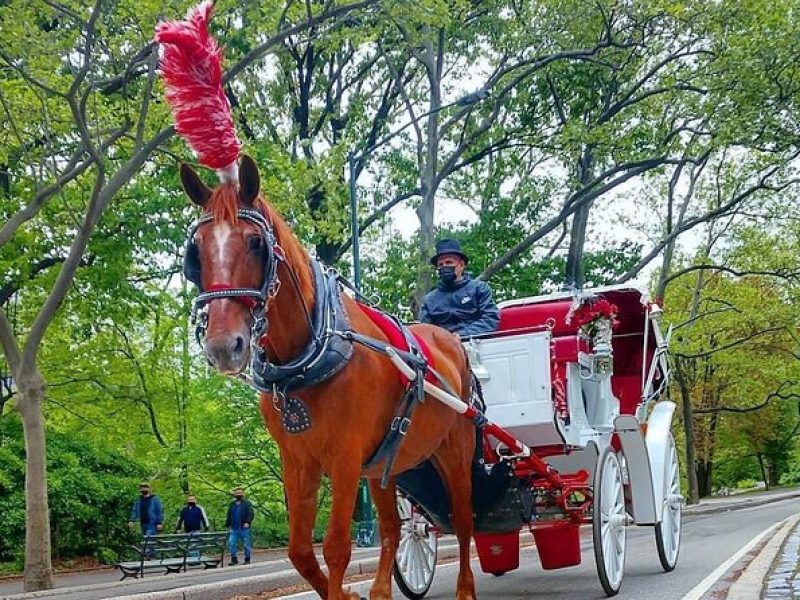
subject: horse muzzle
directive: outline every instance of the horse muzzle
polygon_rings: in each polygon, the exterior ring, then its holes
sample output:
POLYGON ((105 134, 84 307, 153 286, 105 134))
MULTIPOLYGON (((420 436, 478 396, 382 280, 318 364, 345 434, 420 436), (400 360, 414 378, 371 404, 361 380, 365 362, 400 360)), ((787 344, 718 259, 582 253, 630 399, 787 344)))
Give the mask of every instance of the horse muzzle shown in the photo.
POLYGON ((204 347, 206 356, 210 364, 220 372, 227 375, 237 374, 245 370, 249 364, 250 354, 250 345, 247 336, 240 334, 232 334, 222 336, 206 337, 204 347))

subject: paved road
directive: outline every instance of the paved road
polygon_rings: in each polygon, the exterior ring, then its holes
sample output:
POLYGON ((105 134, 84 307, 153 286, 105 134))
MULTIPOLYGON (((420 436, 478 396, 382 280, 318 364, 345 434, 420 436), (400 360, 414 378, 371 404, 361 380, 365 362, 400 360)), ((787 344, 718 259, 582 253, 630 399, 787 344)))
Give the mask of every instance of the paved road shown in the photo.
MULTIPOLYGON (((673 574, 661 574, 652 540, 652 531, 635 528, 629 529, 628 574, 620 598, 683 598, 684 593, 755 535, 770 525, 800 509, 800 489, 704 500, 702 504, 687 508, 684 548, 678 570, 673 574)), ((118 574, 112 568, 59 576, 56 580, 57 589, 39 593, 41 598, 64 600, 98 600, 161 590, 176 590, 175 598, 185 596, 177 590, 195 590, 198 598, 210 597, 207 584, 215 584, 242 594, 294 584, 298 577, 281 550, 255 555, 256 564, 208 571, 196 570, 169 576, 152 575, 142 580, 118 581, 118 574)), ((602 598, 594 570, 591 546, 587 536, 584 545, 584 566, 553 572, 542 572, 534 549, 522 550, 522 568, 499 579, 480 573, 476 563, 475 570, 482 597, 520 597, 523 593, 534 597, 566 591, 564 598, 602 598)), ((453 584, 446 581, 455 574, 453 566, 443 565, 439 567, 431 598, 452 598, 453 584)), ((23 585, 20 580, 0 580, 0 599, 20 593, 23 585)), ((355 549, 351 565, 373 561, 377 549, 355 549)), ((445 538, 441 543, 448 545, 455 541, 445 538)), ((315 597, 306 593, 305 598, 315 597)))
MULTIPOLYGON (((684 533, 678 567, 671 573, 663 573, 656 554, 652 528, 629 528, 625 574, 622 590, 616 598, 623 600, 681 600, 708 575, 756 536, 772 525, 800 511, 800 503, 796 498, 757 507, 749 507, 729 512, 693 515, 684 518, 684 533)), ((590 537, 584 534, 582 561, 581 566, 553 571, 542 571, 534 548, 522 549, 520 568, 499 578, 481 573, 475 560, 474 566, 479 597, 501 600, 533 599, 592 600, 605 598, 596 576, 590 537)), ((433 586, 426 598, 432 600, 453 598, 456 570, 454 563, 438 566, 433 586)), ((312 592, 285 596, 300 600, 316 598, 312 592)), ((366 596, 369 582, 351 587, 366 596)), ((712 593, 701 596, 711 600, 712 593)), ((396 588, 395 597, 402 597, 396 588)))

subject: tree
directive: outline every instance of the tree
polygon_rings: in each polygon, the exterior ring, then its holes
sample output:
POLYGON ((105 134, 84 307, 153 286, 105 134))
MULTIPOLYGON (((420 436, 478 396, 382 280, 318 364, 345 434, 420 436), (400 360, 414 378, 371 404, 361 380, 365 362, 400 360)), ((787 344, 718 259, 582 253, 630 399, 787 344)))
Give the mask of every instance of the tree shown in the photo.
MULTIPOLYGON (((158 7, 138 4, 136 10, 125 12, 98 0, 89 8, 79 3, 34 5, 13 0, 0 6, 0 20, 4 23, 2 35, 0 95, 9 126, 5 129, 7 156, 3 156, 4 224, 0 231, 0 251, 29 234, 28 225, 47 218, 49 210, 67 187, 83 193, 83 199, 71 209, 64 258, 24 336, 17 336, 4 312, 0 312, 0 342, 19 391, 16 407, 22 416, 26 447, 26 548, 25 589, 30 591, 52 587, 45 434, 42 410, 45 397, 45 383, 38 366, 39 349, 46 332, 66 295, 100 217, 117 193, 140 171, 152 154, 174 136, 163 109, 151 102, 155 82, 156 52, 150 38, 158 7), (29 164, 41 164, 41 169, 29 169, 29 164)), ((348 5, 325 5, 301 23, 288 27, 254 47, 230 68, 227 81, 261 58, 283 39, 307 28, 374 4, 376 0, 366 0, 348 5)))
MULTIPOLYGON (((682 404, 687 443, 687 460, 692 476, 696 475, 697 485, 690 476, 690 497, 694 500, 711 492, 720 438, 727 431, 748 431, 747 447, 763 466, 767 459, 778 470, 796 429, 793 416, 800 393, 797 361, 793 355, 797 318, 790 304, 786 303, 787 290, 797 286, 796 256, 787 260, 796 241, 786 240, 785 229, 767 234, 763 228, 741 225, 728 232, 727 244, 732 244, 721 252, 712 253, 713 245, 708 244, 696 263, 703 268, 716 253, 715 266, 692 270, 689 265, 670 281, 670 299, 667 312, 677 324, 673 336, 675 371, 682 404), (784 272, 773 269, 776 263, 783 265, 784 272)), ((779 474, 777 470, 770 480, 775 481, 779 474)), ((709 234, 709 240, 720 238, 709 234)))

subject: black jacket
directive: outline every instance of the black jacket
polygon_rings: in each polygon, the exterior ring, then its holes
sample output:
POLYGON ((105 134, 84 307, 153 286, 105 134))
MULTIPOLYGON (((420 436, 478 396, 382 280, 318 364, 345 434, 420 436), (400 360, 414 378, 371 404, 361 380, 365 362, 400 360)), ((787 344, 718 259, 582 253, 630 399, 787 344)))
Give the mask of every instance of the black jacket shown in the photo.
MULTIPOLYGON (((251 503, 246 499, 242 499, 240 510, 242 511, 241 516, 241 523, 242 527, 246 524, 251 525, 254 518, 254 510, 251 503)), ((232 502, 228 509, 226 518, 225 527, 228 528, 232 527, 233 523, 232 514, 235 506, 235 502, 232 502)))
POLYGON ((182 508, 176 528, 177 531, 183 527, 186 532, 200 531, 201 529, 207 531, 209 526, 207 518, 204 509, 200 505, 190 506, 187 505, 182 508))
POLYGON ((462 280, 458 281, 453 288, 446 288, 440 282, 439 286, 425 296, 419 316, 421 322, 434 324, 459 334, 462 338, 495 331, 499 323, 499 311, 493 300, 490 288, 484 281, 472 279, 465 274, 462 280))

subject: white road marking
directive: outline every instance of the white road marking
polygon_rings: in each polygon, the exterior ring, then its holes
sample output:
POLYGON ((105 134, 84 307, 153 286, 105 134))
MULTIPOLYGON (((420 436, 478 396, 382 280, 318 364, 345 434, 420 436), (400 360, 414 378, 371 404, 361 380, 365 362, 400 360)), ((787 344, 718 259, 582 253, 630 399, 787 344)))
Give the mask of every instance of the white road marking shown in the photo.
POLYGON ((721 564, 711 573, 684 596, 681 600, 699 600, 719 579, 727 570, 741 559, 746 554, 750 551, 769 534, 786 523, 788 519, 782 521, 769 527, 760 533, 747 544, 721 564))

